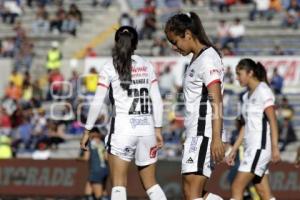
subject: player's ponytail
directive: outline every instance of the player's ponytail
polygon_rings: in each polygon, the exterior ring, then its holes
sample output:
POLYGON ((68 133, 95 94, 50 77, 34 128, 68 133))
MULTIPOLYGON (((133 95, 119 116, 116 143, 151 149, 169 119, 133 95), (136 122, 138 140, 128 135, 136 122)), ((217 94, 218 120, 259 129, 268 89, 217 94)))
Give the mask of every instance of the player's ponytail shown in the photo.
POLYGON ((267 73, 265 67, 259 62, 256 63, 256 62, 249 58, 244 58, 246 59, 241 59, 238 64, 237 67, 238 70, 243 69, 247 71, 248 72, 253 71, 253 76, 258 80, 266 83, 269 84, 267 78, 267 73))
POLYGON ((115 44, 112 51, 113 63, 114 66, 117 72, 118 72, 119 78, 121 82, 120 84, 123 89, 126 90, 128 89, 131 83, 131 75, 132 61, 131 56, 133 55, 134 51, 137 47, 138 39, 138 35, 136 31, 133 27, 127 26, 122 26, 116 31, 115 38, 115 44))
POLYGON ((268 79, 267 76, 267 72, 264 66, 259 62, 257 62, 256 65, 256 73, 257 79, 266 83, 269 85, 268 79))

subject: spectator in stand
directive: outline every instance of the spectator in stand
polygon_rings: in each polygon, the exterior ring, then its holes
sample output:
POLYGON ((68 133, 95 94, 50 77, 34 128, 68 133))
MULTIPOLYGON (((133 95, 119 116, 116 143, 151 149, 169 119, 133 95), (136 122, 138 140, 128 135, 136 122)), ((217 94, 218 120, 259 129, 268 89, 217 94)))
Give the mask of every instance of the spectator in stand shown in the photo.
POLYGON ((235 3, 235 0, 212 0, 210 2, 210 6, 211 10, 214 10, 215 5, 217 7, 218 7, 219 12, 223 13, 225 9, 226 12, 230 12, 230 6, 235 3))
POLYGON ((66 14, 66 16, 63 21, 62 26, 61 28, 62 32, 71 34, 72 36, 76 36, 77 30, 77 28, 79 24, 78 18, 73 14, 66 14))
POLYGON ((226 45, 227 46, 224 46, 221 50, 222 55, 225 56, 234 56, 235 54, 232 50, 230 46, 226 45))
POLYGON ((86 49, 85 56, 86 58, 91 57, 89 58, 94 57, 92 58, 97 57, 97 52, 91 47, 87 47, 86 49))
POLYGON ((151 55, 154 56, 169 56, 171 53, 171 49, 168 44, 166 38, 155 37, 154 42, 151 47, 151 55))
POLYGON ((127 13, 122 13, 119 19, 119 25, 122 26, 133 26, 133 18, 127 13))
POLYGON ((282 76, 278 73, 278 69, 276 68, 274 68, 272 77, 270 83, 270 85, 273 90, 275 94, 276 95, 278 95, 282 94, 282 89, 284 84, 284 80, 282 76))
POLYGON ((1 47, 2 45, 1 52, 2 56, 4 57, 8 57, 12 58, 14 55, 14 45, 15 47, 14 39, 12 38, 6 38, 8 39, 4 39, 2 42, 1 47))
POLYGON ((17 86, 21 88, 23 85, 24 79, 24 75, 19 72, 15 69, 14 69, 9 77, 10 82, 11 81, 17 86))
POLYGON ((85 77, 84 80, 84 84, 86 92, 87 97, 88 96, 92 96, 92 98, 95 94, 97 88, 98 78, 98 73, 95 67, 92 67, 89 72, 85 77))
POLYGON ((224 76, 224 83, 231 84, 235 83, 234 82, 234 75, 232 71, 230 66, 227 66, 224 76))
POLYGON ((143 13, 142 9, 140 9, 136 11, 136 16, 132 19, 134 20, 133 24, 134 22, 134 27, 136 27, 136 29, 139 35, 141 34, 141 31, 143 27, 146 15, 143 13))
POLYGON ((298 29, 299 21, 300 11, 300 7, 297 1, 298 0, 291 0, 290 4, 285 13, 285 16, 282 23, 282 27, 285 28, 290 27, 296 29, 298 29))
POLYGON ((163 72, 160 74, 159 79, 159 86, 162 98, 165 99, 167 95, 170 95, 173 89, 174 83, 174 79, 173 75, 171 71, 171 67, 170 66, 166 66, 163 72))
POLYGON ((62 94, 63 96, 63 85, 64 77, 59 70, 60 69, 54 69, 54 70, 50 72, 48 80, 49 85, 49 89, 47 99, 50 100, 55 99, 59 99, 62 94))
POLYGON ((19 50, 15 57, 15 62, 14 64, 16 69, 23 71, 30 71, 31 66, 34 55, 33 49, 34 49, 33 43, 32 43, 27 39, 23 41, 19 50))
POLYGON ((57 41, 53 41, 51 44, 51 49, 48 51, 47 56, 47 69, 49 72, 56 69, 60 69, 61 66, 62 54, 58 47, 59 47, 59 43, 57 41))
POLYGON ((245 34, 245 27, 241 22, 240 18, 236 18, 233 25, 230 26, 229 31, 229 35, 225 41, 224 44, 224 46, 231 42, 233 42, 235 48, 237 49, 239 47, 239 43, 242 41, 243 37, 245 34))
POLYGON ((10 117, 6 111, 6 109, 5 108, 1 106, 0 109, 0 135, 5 135, 9 136, 11 132, 11 121, 10 117))
POLYGON ((81 11, 79 10, 78 6, 74 3, 72 3, 69 8, 69 10, 68 14, 72 16, 74 16, 75 20, 76 18, 77 20, 81 25, 83 21, 83 16, 81 11))
POLYGON ((50 32, 57 33, 61 33, 62 31, 62 27, 63 21, 66 17, 66 12, 62 6, 59 6, 53 18, 51 19, 50 20, 50 32))
POLYGON ((8 23, 10 24, 14 24, 16 18, 22 15, 23 9, 21 6, 20 1, 16 0, 7 1, 7 0, 3 2, 3 10, 1 12, 2 19, 3 23, 7 23, 7 18, 11 18, 10 19, 8 23))
POLYGON ((282 101, 278 109, 279 118, 279 122, 280 134, 279 139, 281 147, 280 149, 281 151, 285 150, 286 145, 292 142, 298 141, 296 136, 294 127, 292 121, 293 121, 294 113, 294 108, 289 103, 288 99, 285 96, 284 98, 283 96, 282 101))
POLYGON ((11 146, 11 138, 5 135, 0 135, 0 160, 3 159, 9 159, 13 157, 11 146))
POLYGON ((35 149, 32 154, 32 159, 35 160, 46 160, 50 158, 51 156, 51 152, 49 148, 47 143, 43 141, 42 141, 37 144, 35 149))
POLYGON ((32 24, 32 29, 33 33, 38 34, 45 34, 49 32, 50 24, 48 19, 49 15, 47 9, 46 11, 45 6, 40 5, 37 9, 37 10, 34 22, 32 24))
POLYGON ((270 4, 269 11, 267 17, 268 20, 272 20, 275 14, 280 12, 282 9, 282 7, 281 0, 270 0, 270 4))
POLYGON ((279 45, 275 45, 273 51, 272 49, 271 55, 276 55, 274 56, 278 55, 277 56, 281 55, 285 55, 285 53, 279 45))
POLYGON ((219 24, 217 26, 217 40, 216 42, 220 44, 222 49, 224 47, 226 42, 227 42, 227 38, 229 37, 229 27, 226 22, 226 20, 221 19, 220 21, 219 19, 219 24))
POLYGON ((144 21, 144 25, 141 31, 139 37, 140 35, 140 39, 150 39, 148 40, 153 39, 153 35, 156 31, 157 30, 156 27, 156 22, 155 15, 151 14, 150 14, 148 15, 147 15, 144 21))
POLYGON ((6 87, 5 92, 5 97, 12 99, 17 101, 21 99, 22 93, 22 92, 21 88, 15 85, 14 82, 10 81, 9 85, 6 87))
POLYGON ((253 0, 254 7, 252 11, 251 11, 249 15, 249 19, 250 21, 254 21, 256 19, 256 15, 259 14, 260 16, 260 18, 265 17, 267 16, 269 11, 270 5, 270 0, 253 0))

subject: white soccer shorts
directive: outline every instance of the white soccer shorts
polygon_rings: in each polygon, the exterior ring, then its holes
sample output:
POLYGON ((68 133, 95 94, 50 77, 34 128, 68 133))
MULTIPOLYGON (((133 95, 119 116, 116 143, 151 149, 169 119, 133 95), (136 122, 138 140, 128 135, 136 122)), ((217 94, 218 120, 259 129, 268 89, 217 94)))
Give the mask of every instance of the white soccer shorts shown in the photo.
POLYGON ((183 151, 182 166, 181 172, 182 174, 195 173, 201 175, 203 175, 209 178, 214 167, 213 163, 211 159, 210 150, 211 138, 210 138, 203 136, 197 136, 193 137, 189 137, 185 139, 183 151))
POLYGON ((244 156, 244 157, 240 164, 238 171, 243 172, 249 172, 261 177, 265 174, 268 174, 268 164, 270 163, 271 159, 271 150, 261 149, 254 149, 248 148, 250 149, 245 149, 244 156))
POLYGON ((108 152, 114 155, 119 157, 121 159, 130 162, 134 157, 135 159, 135 164, 138 166, 144 166, 152 164, 156 162, 157 160, 157 150, 156 144, 157 144, 155 135, 139 136, 126 135, 116 134, 108 134, 105 139, 106 148, 108 152))

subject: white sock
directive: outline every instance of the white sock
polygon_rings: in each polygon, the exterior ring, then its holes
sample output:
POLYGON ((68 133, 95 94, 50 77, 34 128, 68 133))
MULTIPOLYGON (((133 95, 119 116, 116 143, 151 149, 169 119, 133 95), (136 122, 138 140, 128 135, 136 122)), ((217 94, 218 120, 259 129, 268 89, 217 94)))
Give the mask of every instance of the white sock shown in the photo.
POLYGON ((112 188, 111 196, 111 200, 125 200, 127 199, 126 188, 122 186, 116 186, 112 188))
POLYGON ((192 199, 195 200, 203 200, 203 198, 195 198, 197 199, 192 199))
POLYGON ((207 198, 206 196, 205 200, 223 200, 223 198, 218 195, 212 193, 208 193, 207 198))
POLYGON ((146 192, 150 199, 151 200, 167 200, 167 199, 161 187, 157 184, 155 185, 154 185, 147 190, 146 192))
POLYGON ((277 198, 273 197, 269 200, 277 200, 275 199, 277 198))

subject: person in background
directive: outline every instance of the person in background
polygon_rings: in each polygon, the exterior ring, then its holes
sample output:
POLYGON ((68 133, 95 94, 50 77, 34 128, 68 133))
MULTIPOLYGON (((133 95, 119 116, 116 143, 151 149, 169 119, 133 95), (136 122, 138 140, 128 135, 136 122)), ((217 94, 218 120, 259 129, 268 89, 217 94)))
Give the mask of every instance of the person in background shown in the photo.
POLYGON ((240 130, 238 137, 233 146, 226 160, 229 165, 234 165, 234 162, 238 148, 244 141, 244 157, 239 166, 237 175, 235 177, 231 187, 232 196, 232 200, 242 200, 244 191, 247 186, 251 181, 254 185, 261 198, 265 200, 274 200, 269 181, 269 173, 268 166, 270 162, 276 163, 280 161, 280 155, 278 143, 278 129, 277 120, 274 107, 275 97, 268 85, 266 70, 262 64, 254 62, 252 59, 247 58, 239 61, 239 62, 236 68, 237 79, 242 87, 247 87, 247 91, 242 98, 242 118, 244 122, 244 126, 240 130))
POLYGON ((106 150, 105 152, 104 138, 103 134, 100 132, 98 128, 94 128, 91 130, 90 137, 90 141, 88 145, 88 151, 84 151, 83 153, 83 157, 82 158, 88 162, 89 168, 88 166, 89 171, 88 180, 86 187, 85 193, 86 195, 86 200, 89 200, 94 198, 96 200, 102 200, 107 199, 106 195, 107 195, 105 188, 109 172, 108 170, 107 155, 106 150))

